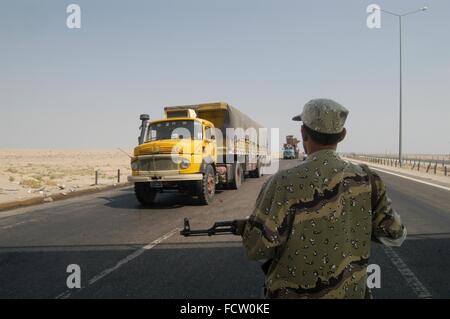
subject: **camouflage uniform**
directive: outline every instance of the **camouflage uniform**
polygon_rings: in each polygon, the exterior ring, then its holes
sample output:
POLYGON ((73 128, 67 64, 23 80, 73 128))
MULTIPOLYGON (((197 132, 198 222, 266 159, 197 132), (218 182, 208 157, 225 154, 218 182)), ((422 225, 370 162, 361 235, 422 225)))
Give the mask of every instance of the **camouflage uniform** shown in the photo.
MULTIPOLYGON (((366 293, 366 269, 370 255, 371 238, 389 245, 400 245, 406 235, 406 229, 402 224, 398 215, 391 207, 384 184, 377 174, 344 160, 334 150, 322 150, 309 155, 307 159, 295 168, 279 172, 266 182, 257 200, 255 209, 244 229, 243 242, 249 258, 257 260, 271 260, 266 277, 267 298, 363 298, 366 293)), ((333 113, 333 106, 331 110, 321 108, 321 119, 328 119, 325 111, 333 113)), ((337 127, 333 130, 342 129, 346 116, 341 118, 341 128, 337 127)))

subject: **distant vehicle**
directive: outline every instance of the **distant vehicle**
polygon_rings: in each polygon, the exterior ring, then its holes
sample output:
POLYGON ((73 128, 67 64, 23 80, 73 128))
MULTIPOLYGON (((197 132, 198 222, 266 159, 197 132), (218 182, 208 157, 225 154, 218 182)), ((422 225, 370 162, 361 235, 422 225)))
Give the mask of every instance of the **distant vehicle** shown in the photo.
POLYGON ((285 148, 283 151, 283 159, 294 159, 296 158, 296 154, 294 149, 292 148, 285 148))
POLYGON ((247 132, 252 129, 258 134, 258 130, 261 126, 235 108, 225 103, 210 103, 197 105, 165 107, 165 119, 149 122, 149 115, 141 115, 142 126, 138 145, 134 150, 134 156, 131 161, 132 175, 128 177, 129 182, 134 182, 136 197, 140 203, 147 206, 153 203, 157 193, 174 190, 188 193, 198 198, 199 203, 210 204, 213 200, 215 194, 216 186, 220 185, 234 189, 239 189, 246 175, 251 177, 258 178, 262 175, 262 168, 269 159, 268 145, 260 145, 266 141, 262 141, 257 137, 250 137, 247 132), (228 129, 243 129, 242 133, 227 137, 228 129))
POLYGON ((298 140, 292 136, 294 135, 290 135, 286 136, 286 143, 284 143, 283 148, 283 159, 298 159, 299 157, 299 150, 298 146, 299 140, 298 140))

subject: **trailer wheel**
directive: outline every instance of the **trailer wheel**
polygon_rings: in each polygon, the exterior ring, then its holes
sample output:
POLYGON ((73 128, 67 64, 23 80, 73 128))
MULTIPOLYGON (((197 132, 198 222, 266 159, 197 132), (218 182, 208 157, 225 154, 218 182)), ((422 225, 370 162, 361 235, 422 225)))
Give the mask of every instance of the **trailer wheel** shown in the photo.
POLYGON ((259 161, 260 160, 258 160, 256 169, 250 172, 250 177, 255 178, 260 178, 262 176, 261 171, 261 165, 259 161))
POLYGON ((154 202, 157 192, 153 189, 150 187, 150 183, 135 183, 134 190, 135 188, 135 195, 140 204, 144 206, 151 206, 154 202))
POLYGON ((202 180, 197 182, 197 188, 196 192, 198 197, 198 202, 204 205, 208 205, 212 203, 215 193, 216 186, 215 183, 215 173, 214 168, 210 165, 208 165, 205 170, 202 180))
POLYGON ((244 179, 245 178, 243 168, 242 170, 242 165, 238 163, 237 162, 234 166, 233 164, 234 170, 234 176, 233 180, 230 185, 232 189, 234 189, 236 190, 240 188, 244 179))

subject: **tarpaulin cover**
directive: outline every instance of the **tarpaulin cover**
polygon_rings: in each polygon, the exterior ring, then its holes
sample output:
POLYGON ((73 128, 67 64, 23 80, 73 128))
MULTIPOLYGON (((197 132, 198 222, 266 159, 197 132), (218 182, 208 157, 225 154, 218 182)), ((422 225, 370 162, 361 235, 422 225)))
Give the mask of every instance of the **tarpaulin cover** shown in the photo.
POLYGON ((224 113, 223 120, 221 124, 216 126, 222 131, 225 137, 226 132, 226 128, 241 128, 245 130, 252 128, 257 129, 262 127, 260 124, 253 120, 248 116, 237 109, 226 103, 219 102, 217 103, 213 103, 194 105, 178 106, 166 107, 164 111, 172 111, 189 109, 193 109, 198 113, 200 118, 204 118, 205 120, 209 120, 215 124, 218 122, 206 117, 202 117, 201 114, 206 114, 209 110, 209 112, 213 111, 213 113, 218 112, 224 113))

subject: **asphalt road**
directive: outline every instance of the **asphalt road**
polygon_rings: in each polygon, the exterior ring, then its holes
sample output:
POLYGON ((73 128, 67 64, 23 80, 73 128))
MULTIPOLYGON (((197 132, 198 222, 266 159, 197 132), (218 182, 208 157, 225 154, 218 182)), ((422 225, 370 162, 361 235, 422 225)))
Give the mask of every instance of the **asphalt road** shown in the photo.
MULTIPOLYGON (((227 236, 184 238, 177 233, 185 217, 189 217, 193 228, 208 228, 214 221, 240 218, 249 214, 263 181, 268 177, 258 179, 248 179, 239 191, 224 190, 218 194, 215 202, 209 206, 198 206, 189 198, 167 194, 159 196, 155 207, 148 209, 142 208, 135 200, 132 188, 124 188, 62 201, 0 213, 0 298, 252 298, 259 298, 263 279, 258 263, 246 260, 239 237, 227 236), (80 265, 82 288, 69 290, 66 285, 67 267, 70 263, 80 265)), ((374 243, 370 263, 381 265, 381 288, 373 290, 374 298, 450 298, 450 192, 388 174, 379 173, 386 183, 395 209, 400 213, 408 229, 409 235, 402 248, 389 249, 374 243)), ((297 161, 281 161, 283 169, 295 165, 297 161)))

